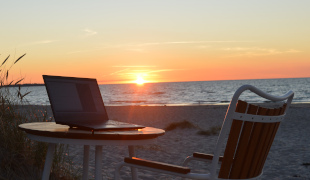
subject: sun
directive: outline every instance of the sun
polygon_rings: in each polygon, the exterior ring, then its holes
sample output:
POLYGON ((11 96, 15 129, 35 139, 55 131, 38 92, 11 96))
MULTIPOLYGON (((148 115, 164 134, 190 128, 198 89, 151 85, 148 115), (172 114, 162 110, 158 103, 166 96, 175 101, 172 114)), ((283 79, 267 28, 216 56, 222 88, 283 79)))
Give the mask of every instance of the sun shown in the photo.
POLYGON ((141 85, 147 82, 140 76, 135 80, 135 82, 136 84, 141 85))

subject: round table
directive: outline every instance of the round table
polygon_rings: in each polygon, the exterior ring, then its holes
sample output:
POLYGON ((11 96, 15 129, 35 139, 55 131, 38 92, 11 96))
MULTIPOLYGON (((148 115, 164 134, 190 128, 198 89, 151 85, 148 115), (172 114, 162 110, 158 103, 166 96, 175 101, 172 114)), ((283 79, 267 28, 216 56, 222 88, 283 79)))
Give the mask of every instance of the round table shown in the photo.
MULTIPOLYGON (((57 143, 64 144, 84 145, 83 170, 83 180, 88 179, 89 157, 89 145, 96 145, 95 158, 95 180, 102 179, 102 145, 124 145, 128 146, 129 154, 130 157, 136 157, 134 149, 134 145, 143 145, 153 143, 155 142, 157 137, 164 134, 166 132, 161 129, 149 127, 146 127, 142 129, 124 130, 110 131, 112 130, 104 130, 98 131, 84 130, 76 128, 70 128, 69 126, 65 125, 56 124, 55 122, 36 122, 32 123, 26 123, 19 125, 19 128, 27 133, 27 137, 33 140, 49 143, 42 178, 44 180, 49 178, 55 147, 57 143)), ((132 168, 132 178, 135 179, 137 178, 136 170, 132 168)))

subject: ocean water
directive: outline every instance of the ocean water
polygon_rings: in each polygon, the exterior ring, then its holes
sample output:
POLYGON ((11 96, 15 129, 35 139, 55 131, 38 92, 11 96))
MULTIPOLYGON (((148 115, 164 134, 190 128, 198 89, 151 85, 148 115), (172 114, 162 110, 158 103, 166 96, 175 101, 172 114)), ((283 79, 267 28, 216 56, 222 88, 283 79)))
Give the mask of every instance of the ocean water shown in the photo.
MULTIPOLYGON (((106 106, 139 105, 187 105, 210 104, 225 104, 229 103, 234 93, 241 85, 248 84, 252 85, 270 94, 279 96, 284 94, 291 89, 296 93, 292 102, 301 103, 305 103, 310 102, 310 78, 296 78, 292 79, 270 79, 248 80, 211 81, 187 82, 152 83, 147 83, 142 85, 130 84, 119 84, 99 85, 103 100, 106 106)), ((31 92, 25 96, 25 100, 34 105, 49 105, 49 101, 47 95, 46 90, 44 86, 30 86, 21 88, 22 93, 31 92)), ((257 102, 264 102, 264 100, 251 93, 246 92, 240 97, 243 99, 257 102)), ((17 87, 10 87, 9 90, 12 94, 17 93, 17 87)))

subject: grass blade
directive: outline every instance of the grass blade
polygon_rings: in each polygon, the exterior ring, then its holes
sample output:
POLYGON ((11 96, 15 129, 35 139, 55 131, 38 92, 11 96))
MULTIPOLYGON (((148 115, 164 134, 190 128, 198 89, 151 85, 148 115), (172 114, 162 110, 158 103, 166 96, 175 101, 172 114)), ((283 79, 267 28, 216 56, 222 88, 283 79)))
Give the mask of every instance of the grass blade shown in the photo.
POLYGON ((9 73, 8 75, 9 70, 7 70, 6 77, 6 81, 8 78, 8 77, 9 73))
POLYGON ((20 91, 18 91, 17 96, 21 98, 22 95, 21 95, 20 91))
POLYGON ((28 92, 23 95, 21 95, 21 100, 27 95, 32 92, 30 91, 28 92))
POLYGON ((3 62, 0 67, 3 66, 10 56, 10 54, 3 62))
POLYGON ((13 80, 7 85, 10 86, 13 82, 14 80, 13 80))
POLYGON ((24 78, 21 79, 14 84, 16 85, 20 82, 24 80, 24 78))
POLYGON ((15 64, 23 57, 27 54, 25 52, 25 54, 19 57, 14 63, 15 64))

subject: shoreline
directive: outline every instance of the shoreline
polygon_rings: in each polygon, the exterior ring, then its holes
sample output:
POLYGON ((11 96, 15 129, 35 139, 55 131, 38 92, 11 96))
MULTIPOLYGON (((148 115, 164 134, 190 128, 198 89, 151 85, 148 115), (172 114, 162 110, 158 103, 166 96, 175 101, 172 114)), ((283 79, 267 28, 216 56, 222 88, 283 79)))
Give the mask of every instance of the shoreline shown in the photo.
MULTIPOLYGON (((231 103, 230 102, 228 103, 224 103, 206 104, 156 104, 138 105, 106 105, 105 103, 105 107, 132 107, 130 106, 137 107, 173 107, 175 106, 178 107, 186 106, 184 107, 193 106, 227 106, 231 103)), ((291 106, 310 106, 310 102, 293 102, 292 101, 291 106)), ((12 106, 44 106, 51 106, 50 104, 46 105, 47 104, 42 105, 36 104, 15 104, 12 106)), ((254 103, 252 104, 263 105, 267 105, 272 103, 267 103, 263 102, 261 103, 254 103)), ((252 103, 250 102, 249 102, 250 104, 252 103)))

